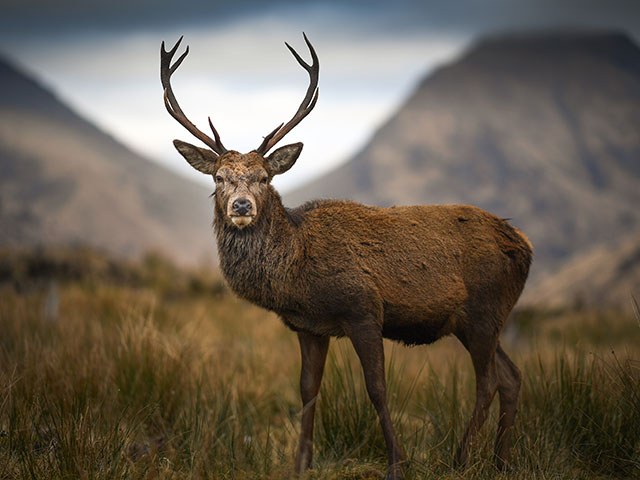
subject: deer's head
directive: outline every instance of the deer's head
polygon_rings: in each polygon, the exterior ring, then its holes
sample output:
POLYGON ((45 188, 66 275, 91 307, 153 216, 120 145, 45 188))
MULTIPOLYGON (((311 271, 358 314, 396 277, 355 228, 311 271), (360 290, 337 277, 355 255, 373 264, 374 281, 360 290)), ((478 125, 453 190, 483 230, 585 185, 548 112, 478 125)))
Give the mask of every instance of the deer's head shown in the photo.
POLYGON ((291 168, 301 153, 303 143, 296 143, 281 147, 269 154, 267 153, 313 109, 318 98, 318 88, 319 62, 315 51, 305 34, 304 38, 312 55, 312 65, 307 64, 292 47, 286 44, 298 62, 309 73, 310 83, 306 95, 292 119, 285 124, 281 124, 268 135, 257 149, 245 154, 232 150, 227 150, 223 145, 219 135, 209 117, 209 122, 214 138, 209 137, 188 120, 177 102, 170 83, 171 76, 180 65, 189 52, 188 47, 172 66, 172 60, 182 40, 182 37, 170 51, 166 51, 163 41, 161 49, 161 79, 164 90, 165 105, 169 113, 191 133, 210 148, 201 148, 179 140, 174 140, 175 147, 191 166, 201 172, 212 176, 216 184, 215 199, 218 209, 229 223, 239 228, 245 227, 254 223, 261 213, 271 187, 270 182, 274 176, 285 172, 291 168))

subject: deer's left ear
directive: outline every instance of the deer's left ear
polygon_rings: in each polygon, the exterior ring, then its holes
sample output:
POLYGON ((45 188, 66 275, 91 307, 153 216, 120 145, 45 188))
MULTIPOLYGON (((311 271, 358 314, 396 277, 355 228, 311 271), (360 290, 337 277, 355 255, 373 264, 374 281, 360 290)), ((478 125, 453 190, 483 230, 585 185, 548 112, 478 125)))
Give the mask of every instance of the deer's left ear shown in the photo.
POLYGON ((286 145, 276 150, 267 157, 267 165, 270 175, 272 176, 284 173, 292 167, 298 158, 303 148, 303 143, 296 143, 294 144, 286 145))

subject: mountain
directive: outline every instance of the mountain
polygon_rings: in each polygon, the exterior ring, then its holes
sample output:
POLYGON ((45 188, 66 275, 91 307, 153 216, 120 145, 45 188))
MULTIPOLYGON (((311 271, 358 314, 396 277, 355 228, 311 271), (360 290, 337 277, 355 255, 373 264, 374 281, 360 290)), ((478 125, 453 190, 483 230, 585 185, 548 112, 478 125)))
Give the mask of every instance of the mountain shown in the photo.
POLYGON ((548 308, 578 305, 589 307, 607 305, 614 305, 629 311, 633 310, 633 297, 640 303, 640 233, 635 233, 617 242, 614 248, 602 244, 589 251, 582 253, 562 266, 559 271, 531 284, 522 297, 523 304, 548 308))
POLYGON ((533 281, 538 280, 562 268, 569 261, 597 247, 615 246, 618 240, 640 230, 640 60, 640 49, 623 33, 578 31, 567 33, 544 32, 495 36, 478 42, 459 59, 427 76, 399 110, 375 134, 369 143, 346 164, 285 197, 286 204, 293 205, 315 197, 349 198, 376 205, 439 203, 470 203, 509 219, 529 236, 534 246, 533 281))
POLYGON ((162 167, 132 152, 68 108, 48 90, 7 62, 0 59, 0 200, 0 246, 70 245, 79 244, 97 247, 121 256, 134 257, 148 250, 161 251, 181 263, 194 264, 213 255, 213 241, 211 231, 211 203, 207 198, 210 193, 208 189, 176 175, 162 167))

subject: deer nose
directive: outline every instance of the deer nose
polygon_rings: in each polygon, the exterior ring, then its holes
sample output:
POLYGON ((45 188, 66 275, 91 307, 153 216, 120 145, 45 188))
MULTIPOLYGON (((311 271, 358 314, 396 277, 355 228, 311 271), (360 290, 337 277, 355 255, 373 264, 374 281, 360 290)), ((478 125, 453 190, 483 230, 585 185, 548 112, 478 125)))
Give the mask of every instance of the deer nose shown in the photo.
POLYGON ((232 211, 236 214, 240 216, 244 216, 250 213, 252 209, 252 203, 247 199, 242 198, 234 201, 232 205, 232 211))

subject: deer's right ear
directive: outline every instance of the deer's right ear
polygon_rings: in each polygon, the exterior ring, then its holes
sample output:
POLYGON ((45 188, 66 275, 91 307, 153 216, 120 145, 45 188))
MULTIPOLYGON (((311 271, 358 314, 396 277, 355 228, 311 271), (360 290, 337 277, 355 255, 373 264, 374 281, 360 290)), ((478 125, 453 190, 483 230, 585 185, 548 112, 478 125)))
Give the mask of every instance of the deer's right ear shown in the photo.
POLYGON ((218 156, 213 152, 207 149, 201 148, 179 140, 174 140, 174 146, 178 151, 187 161, 191 166, 202 173, 211 175, 214 174, 217 169, 218 161, 218 156))

